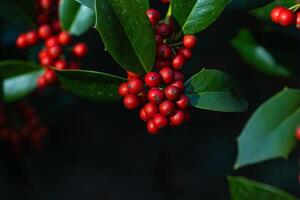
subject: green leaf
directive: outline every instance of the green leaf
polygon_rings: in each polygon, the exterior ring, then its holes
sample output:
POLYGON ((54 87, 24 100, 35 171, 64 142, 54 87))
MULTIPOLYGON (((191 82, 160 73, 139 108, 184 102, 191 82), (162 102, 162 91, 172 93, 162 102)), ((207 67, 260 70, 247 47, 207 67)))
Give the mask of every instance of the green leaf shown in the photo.
POLYGON ((235 165, 236 169, 246 165, 252 164, 275 158, 280 157, 287 158, 289 154, 296 144, 296 140, 294 136, 295 129, 300 123, 300 90, 286 88, 265 102, 256 110, 247 123, 238 139, 238 156, 235 165))
POLYGON ((232 200, 285 200, 297 200, 299 199, 286 192, 280 189, 273 186, 258 182, 242 177, 228 177, 228 179, 230 187, 230 191, 232 200))
POLYGON ((152 66, 154 63, 156 54, 155 47, 154 31, 145 13, 148 8, 146 5, 145 0, 96 0, 95 6, 96 8, 96 28, 99 32, 107 50, 113 57, 124 69, 140 74, 151 71, 152 66))
POLYGON ((237 50, 245 62, 253 67, 258 71, 265 74, 274 76, 283 77, 287 77, 291 76, 291 74, 290 70, 280 64, 278 64, 272 56, 264 47, 257 43, 249 31, 245 30, 241 30, 237 36, 231 41, 232 46, 237 50))
POLYGON ((3 60, 1 61, 0 62, 0 78, 5 79, 14 77, 20 75, 28 73, 37 71, 41 69, 41 66, 33 62, 26 61, 20 60, 3 60))
POLYGON ((236 9, 251 9, 259 7, 267 4, 275 0, 231 0, 231 3, 229 4, 229 8, 236 9))
POLYGON ((244 99, 241 94, 238 86, 236 82, 229 76, 223 72, 218 70, 204 69, 196 74, 185 83, 186 87, 186 94, 189 98, 191 105, 192 105, 198 108, 215 111, 226 112, 241 112, 247 110, 248 105, 244 99))
POLYGON ((175 18, 178 22, 182 29, 185 34, 194 34, 203 30, 206 28, 216 20, 222 12, 229 2, 229 0, 184 0, 186 1, 180 0, 171 0, 172 9, 172 13, 175 18))
POLYGON ((118 93, 118 88, 121 83, 126 81, 126 79, 112 75, 100 72, 81 70, 56 70, 56 73, 64 89, 76 95, 89 100, 99 102, 109 102, 118 100, 122 99, 118 93))
MULTIPOLYGON (((75 0, 77 1, 83 5, 88 7, 92 9, 94 9, 95 1, 96 0, 75 0)), ((143 3, 145 7, 149 8, 150 4, 150 3, 149 1, 141 0, 143 1, 139 1, 139 3, 143 3)))
POLYGON ((78 36, 82 34, 92 27, 95 23, 95 17, 94 10, 80 4, 74 0, 61 0, 59 7, 59 15, 60 19, 63 29, 67 30, 68 31, 72 34, 78 36))

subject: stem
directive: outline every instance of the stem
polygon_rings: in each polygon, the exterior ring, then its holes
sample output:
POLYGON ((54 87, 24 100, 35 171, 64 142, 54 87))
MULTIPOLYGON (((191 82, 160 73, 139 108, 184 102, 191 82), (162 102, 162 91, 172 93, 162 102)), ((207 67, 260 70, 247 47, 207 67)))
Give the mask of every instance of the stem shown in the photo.
POLYGON ((289 10, 293 10, 291 11, 296 12, 300 7, 300 3, 298 3, 293 6, 289 8, 289 10))
POLYGON ((169 24, 169 19, 172 15, 172 12, 171 5, 169 5, 167 13, 163 21, 167 24, 169 24))

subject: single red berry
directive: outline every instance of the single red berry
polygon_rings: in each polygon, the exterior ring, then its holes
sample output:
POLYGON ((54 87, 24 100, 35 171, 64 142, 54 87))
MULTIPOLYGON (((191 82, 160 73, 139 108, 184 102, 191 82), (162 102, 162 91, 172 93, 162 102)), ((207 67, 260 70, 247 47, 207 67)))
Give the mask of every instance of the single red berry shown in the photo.
POLYGON ((126 108, 129 109, 135 109, 139 107, 140 103, 139 99, 136 95, 132 94, 129 94, 125 96, 123 100, 123 102, 126 108))
POLYGON ((49 25, 45 24, 45 25, 40 26, 38 30, 38 34, 41 39, 46 39, 50 37, 52 33, 51 27, 49 25))
POLYGON ((279 23, 279 16, 282 10, 283 11, 285 8, 286 7, 278 6, 274 8, 273 8, 270 14, 271 20, 275 23, 279 23))
POLYGON ((129 71, 127 71, 127 77, 129 80, 133 79, 140 78, 140 75, 134 73, 129 71))
POLYGON ((48 83, 51 83, 55 81, 56 77, 55 72, 53 70, 49 69, 47 69, 44 75, 44 77, 48 83))
POLYGON ((24 34, 20 34, 17 39, 16 42, 16 44, 17 48, 21 49, 26 47, 27 45, 26 35, 24 34))
POLYGON ((142 80, 138 78, 134 78, 136 79, 129 80, 128 83, 128 88, 130 92, 130 93, 135 94, 137 94, 143 90, 144 84, 142 80))
POLYGON ((70 44, 71 40, 71 35, 66 31, 62 31, 64 32, 60 32, 58 36, 58 40, 61 45, 66 45, 70 44))
POLYGON ((180 110, 176 110, 178 111, 175 111, 173 115, 170 118, 170 125, 173 126, 178 126, 184 123, 185 117, 184 112, 180 110))
POLYGON ((176 106, 177 104, 178 108, 182 109, 186 109, 189 103, 189 100, 187 96, 183 94, 182 94, 178 100, 176 102, 176 106))
POLYGON ((153 121, 154 125, 160 129, 167 127, 169 123, 169 120, 163 115, 159 113, 158 113, 153 117, 153 121))
POLYGON ((49 56, 48 53, 47 49, 43 49, 39 51, 38 56, 38 57, 40 61, 43 57, 48 56, 49 56))
POLYGON ((42 9, 47 10, 49 10, 51 7, 51 0, 38 0, 38 2, 42 9))
POLYGON ((298 11, 296 15, 296 26, 299 30, 300 28, 300 11, 298 11))
POLYGON ((144 106, 144 109, 147 116, 151 118, 152 117, 157 113, 158 113, 158 106, 154 103, 150 102, 148 103, 144 106))
POLYGON ((179 98, 180 92, 178 88, 174 86, 170 86, 166 87, 164 91, 165 91, 165 96, 166 94, 167 99, 172 100, 170 101, 177 100, 179 98))
POLYGON ((160 14, 157 10, 153 9, 148 9, 146 12, 147 15, 151 24, 153 25, 151 26, 155 26, 158 22, 159 21, 161 16, 160 15, 160 14))
POLYGON ((179 72, 175 71, 174 74, 174 80, 176 81, 180 81, 184 82, 185 78, 183 73, 181 72, 179 72))
POLYGON ((184 64, 185 64, 185 58, 182 54, 177 54, 173 59, 172 61, 172 65, 174 69, 178 70, 182 69, 184 64))
POLYGON ((163 90, 159 88, 151 88, 148 93, 148 100, 153 103, 159 104, 163 101, 165 100, 165 95, 163 90))
POLYGON ((161 24, 157 26, 156 30, 156 34, 158 34, 162 36, 164 38, 169 38, 171 36, 172 32, 171 28, 165 23, 161 23, 161 24))
POLYGON ((171 115, 175 109, 175 105, 172 101, 168 100, 166 100, 160 104, 159 107, 159 111, 162 115, 167 116, 171 115))
POLYGON ((176 81, 170 85, 174 86, 178 88, 180 92, 183 92, 185 88, 184 83, 181 81, 176 81))
POLYGON ((26 43, 29 45, 35 45, 38 41, 38 36, 36 32, 34 31, 28 31, 30 32, 26 33, 26 43))
POLYGON ((48 48, 48 53, 51 58, 55 59, 60 57, 62 53, 62 50, 60 46, 56 45, 57 46, 53 46, 48 48))
POLYGON ((170 60, 158 59, 157 58, 154 68, 159 70, 163 68, 164 67, 171 67, 171 64, 170 60))
POLYGON ((156 34, 155 37, 156 44, 159 44, 163 43, 163 39, 164 40, 161 35, 156 34))
POLYGON ((147 121, 150 119, 147 115, 143 107, 140 111, 140 118, 141 120, 146 122, 147 121))
POLYGON ((37 87, 40 89, 42 89, 46 87, 47 86, 47 82, 44 76, 40 76, 37 80, 37 87))
POLYGON ((62 70, 67 69, 67 64, 66 60, 60 59, 62 60, 57 60, 54 65, 55 68, 59 70, 62 70))
POLYGON ((180 48, 178 51, 178 53, 183 55, 186 59, 191 59, 192 57, 192 51, 190 49, 184 48, 180 48))
POLYGON ((300 128, 299 126, 296 130, 295 135, 296 138, 299 142, 300 140, 300 128))
POLYGON ((58 46, 59 44, 58 40, 56 36, 52 36, 48 38, 45 43, 46 47, 49 47, 47 48, 54 46, 58 46))
POLYGON ((171 68, 167 67, 165 67, 161 69, 160 72, 159 72, 165 84, 169 84, 173 82, 174 80, 174 72, 171 68))
POLYGON ((171 47, 169 45, 165 44, 160 44, 157 48, 157 56, 160 58, 166 59, 170 57, 172 53, 171 47))
POLYGON ((120 95, 121 96, 123 97, 127 95, 128 93, 129 95, 128 82, 126 82, 122 83, 119 87, 118 92, 120 95))
POLYGON ((283 26, 288 26, 293 24, 294 22, 295 24, 295 16, 293 12, 293 11, 286 9, 285 9, 281 11, 279 16, 278 19, 279 24, 283 26))
POLYGON ((197 43, 197 37, 193 35, 185 35, 183 38, 183 44, 185 48, 191 49, 195 47, 197 43))
POLYGON ((152 119, 150 119, 149 121, 148 119, 147 126, 147 130, 151 135, 155 135, 159 132, 159 128, 156 126, 154 124, 152 119))
POLYGON ((46 67, 48 67, 52 65, 53 64, 53 60, 49 54, 48 54, 44 56, 40 59, 40 64, 46 67))
POLYGON ((162 78, 160 74, 156 72, 150 72, 146 74, 145 78, 145 82, 148 87, 159 87, 157 86, 161 85, 162 81, 162 78))
POLYGON ((74 55, 80 58, 84 57, 86 54, 88 49, 86 44, 84 43, 80 43, 76 44, 73 48, 73 51, 74 55))

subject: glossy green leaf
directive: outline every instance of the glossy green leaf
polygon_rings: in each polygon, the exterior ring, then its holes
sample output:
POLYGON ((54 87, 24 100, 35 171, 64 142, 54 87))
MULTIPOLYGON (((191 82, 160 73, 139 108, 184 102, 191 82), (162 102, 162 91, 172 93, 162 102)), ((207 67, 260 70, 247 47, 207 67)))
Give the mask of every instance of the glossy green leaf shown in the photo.
POLYGON ((273 186, 255 181, 242 177, 228 177, 228 179, 230 187, 231 199, 234 200, 287 200, 299 200, 296 197, 280 189, 273 186))
POLYGON ((122 99, 118 93, 118 88, 121 83, 126 81, 126 79, 112 75, 100 72, 81 70, 61 70, 63 71, 56 70, 56 73, 64 89, 76 95, 81 97, 92 101, 103 102, 109 102, 118 100, 122 99))
POLYGON ((92 9, 94 9, 95 0, 75 0, 78 2, 83 5, 88 7, 92 9))
POLYGON ((41 69, 41 66, 33 62, 26 61, 20 60, 2 60, 4 61, 0 61, 0 78, 4 79, 11 78, 16 76, 21 75, 28 73, 37 71, 41 69))
POLYGON ((153 29, 145 13, 148 7, 145 6, 145 0, 96 0, 96 28, 99 32, 105 45, 106 49, 113 57, 124 69, 140 74, 150 71, 155 60, 155 42, 153 29))
POLYGON ((229 3, 229 8, 236 9, 251 9, 263 6, 275 0, 231 0, 230 5, 229 3))
POLYGON ((61 0, 59 8, 59 15, 60 19, 63 29, 67 30, 68 31, 72 34, 78 36, 84 33, 92 27, 94 26, 95 22, 95 17, 94 10, 80 4, 74 0, 61 0))
POLYGON ((191 105, 198 108, 215 111, 226 112, 241 112, 247 110, 248 105, 242 96, 238 86, 236 82, 229 76, 223 72, 218 70, 204 69, 195 75, 185 83, 186 87, 186 94, 189 98, 191 105))
POLYGON ((171 0, 172 8, 172 13, 175 18, 178 22, 182 29, 185 34, 194 34, 203 30, 206 28, 216 20, 222 12, 229 2, 229 0, 184 0, 186 1, 180 0, 171 0))
POLYGON ((278 64, 272 56, 264 47, 257 43, 249 31, 245 30, 241 30, 237 36, 231 41, 232 45, 239 53, 245 62, 255 68, 256 70, 268 75, 283 77, 287 77, 291 76, 291 73, 289 69, 280 64, 278 64))
POLYGON ((294 136, 295 129, 300 123, 300 90, 286 88, 265 102, 256 110, 247 123, 238 139, 238 156, 235 165, 236 169, 246 165, 252 164, 279 157, 287 158, 289 154, 296 145, 296 140, 294 136))

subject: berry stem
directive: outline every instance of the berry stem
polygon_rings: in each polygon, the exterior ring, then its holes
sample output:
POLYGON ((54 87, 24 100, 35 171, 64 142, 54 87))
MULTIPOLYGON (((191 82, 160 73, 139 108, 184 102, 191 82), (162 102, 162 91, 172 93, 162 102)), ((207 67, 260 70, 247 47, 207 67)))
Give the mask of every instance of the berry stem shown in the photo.
POLYGON ((293 10, 291 11, 296 12, 300 7, 300 3, 298 3, 294 5, 289 8, 289 10, 293 10))

